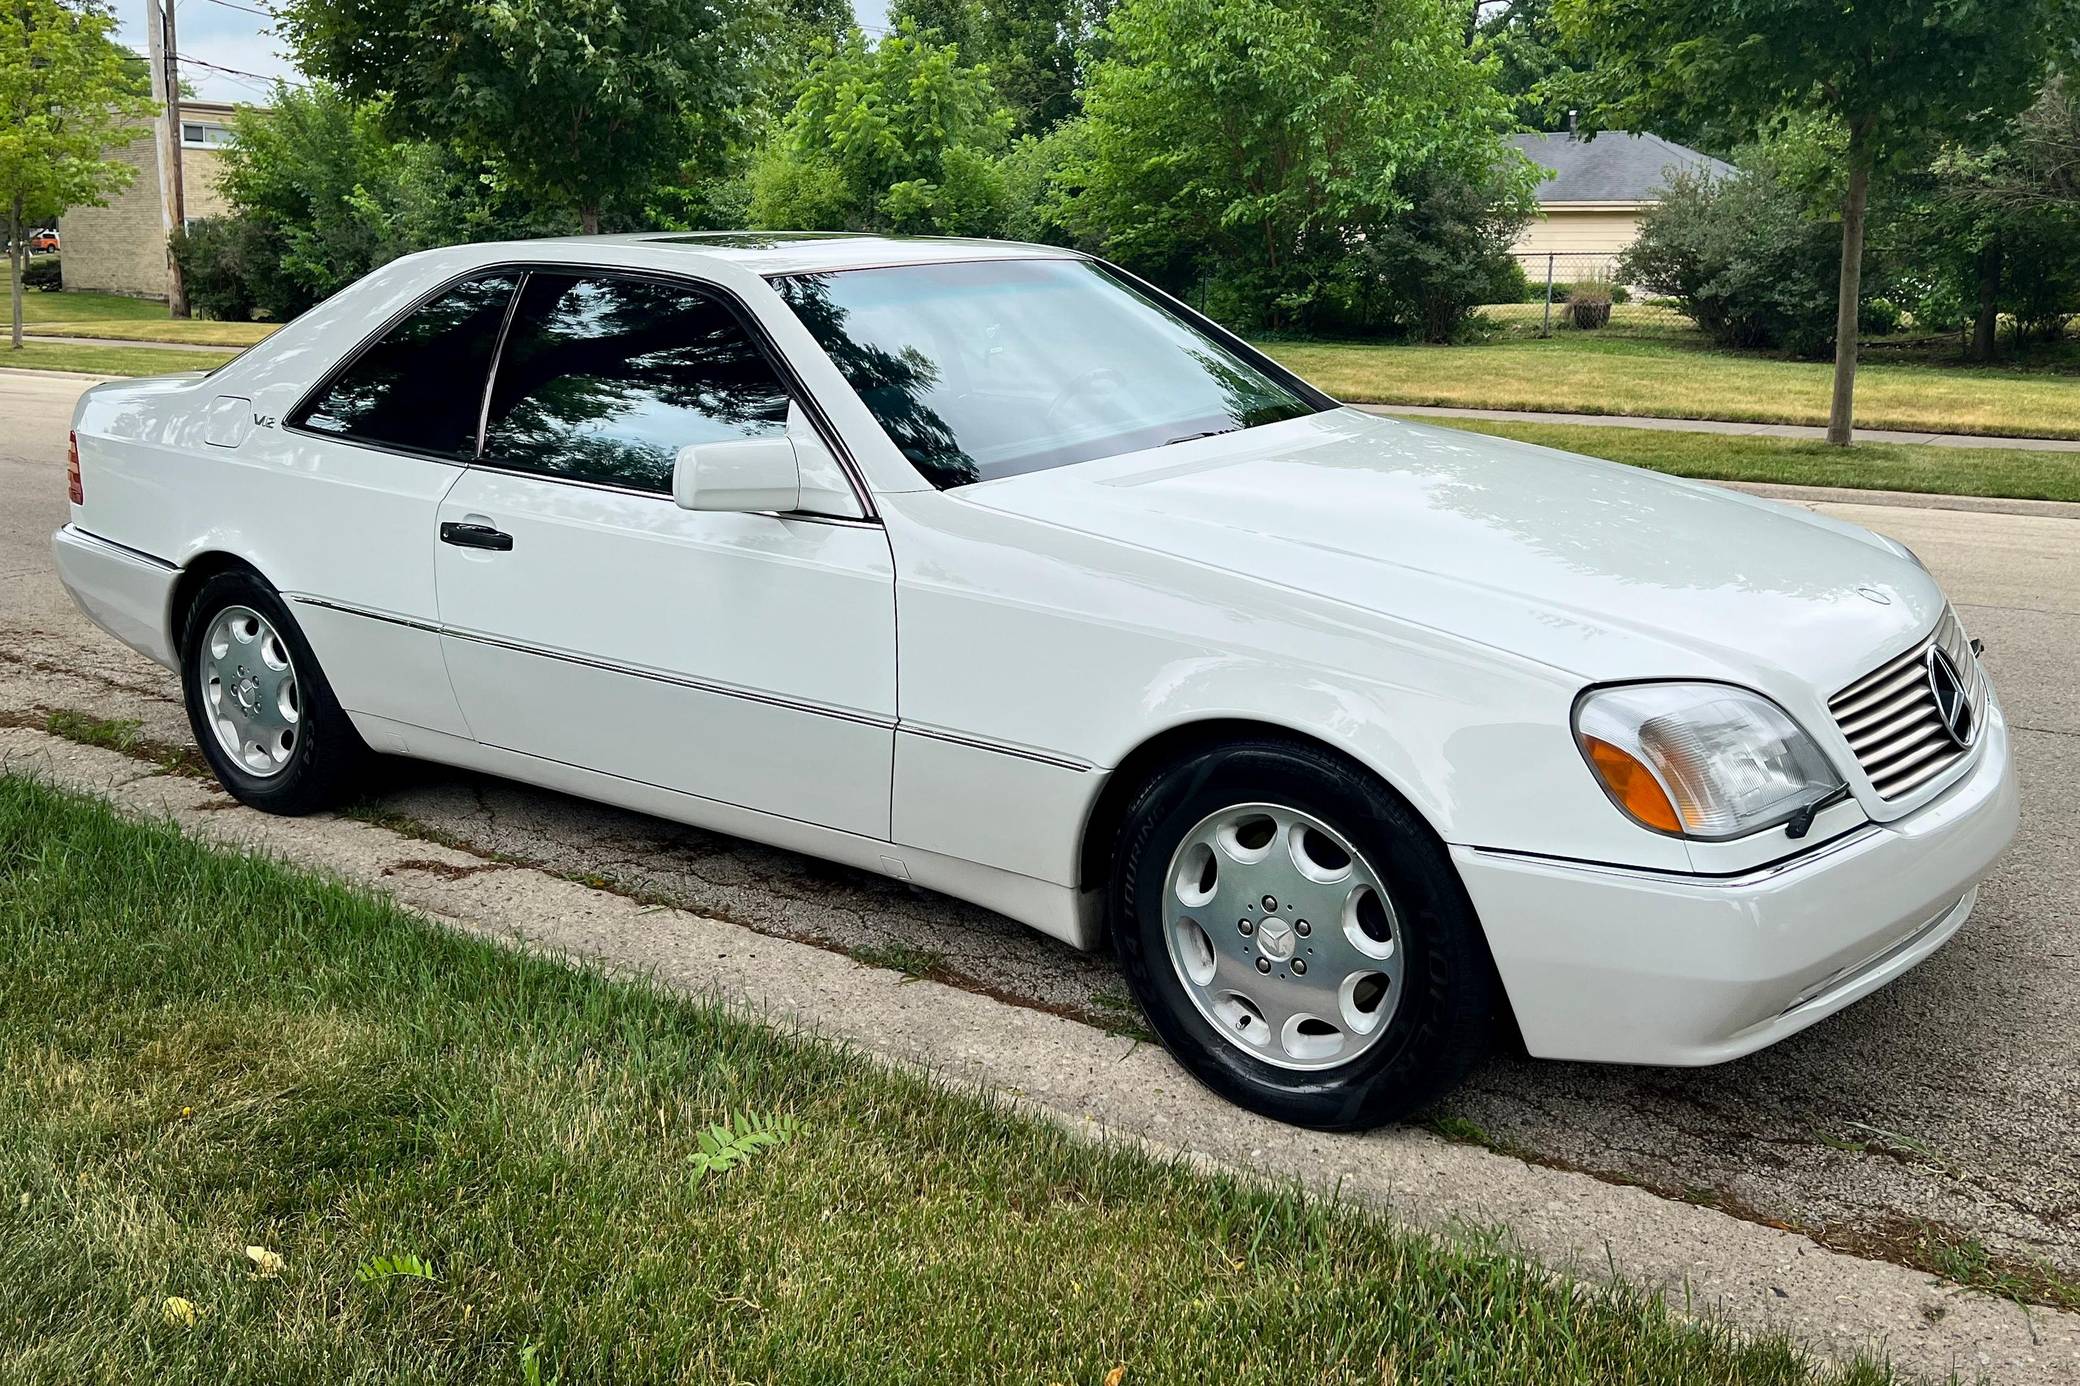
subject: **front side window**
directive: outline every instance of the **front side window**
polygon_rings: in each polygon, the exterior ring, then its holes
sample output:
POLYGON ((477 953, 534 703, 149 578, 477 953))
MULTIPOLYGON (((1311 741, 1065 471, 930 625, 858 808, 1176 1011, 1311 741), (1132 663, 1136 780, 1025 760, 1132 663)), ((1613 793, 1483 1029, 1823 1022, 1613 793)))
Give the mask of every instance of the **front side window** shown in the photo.
POLYGON ((685 445, 778 433, 784 429, 789 396, 781 379, 728 307, 693 288, 640 279, 535 272, 527 278, 494 380, 482 458, 489 465, 669 494, 675 455, 685 445))
POLYGON ((901 451, 928 480, 942 489, 1294 418, 1323 408, 1276 366, 1242 346, 1224 342, 1095 262, 1036 258, 932 264, 794 275, 773 283, 901 451))
POLYGON ((468 281, 445 292, 412 313, 347 366, 291 423, 296 427, 349 440, 462 460, 474 456, 485 381, 502 323, 520 277, 509 270, 468 281))

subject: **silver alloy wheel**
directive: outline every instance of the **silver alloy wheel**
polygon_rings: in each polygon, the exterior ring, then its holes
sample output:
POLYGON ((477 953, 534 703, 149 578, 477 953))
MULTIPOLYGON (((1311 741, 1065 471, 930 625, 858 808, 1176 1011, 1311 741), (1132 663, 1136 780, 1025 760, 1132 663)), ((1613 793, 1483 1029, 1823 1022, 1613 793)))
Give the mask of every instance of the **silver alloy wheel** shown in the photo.
POLYGON ((242 770, 257 777, 271 777, 286 768, 294 749, 300 725, 300 691, 286 644, 264 616, 249 607, 233 605, 215 615, 197 652, 197 669, 204 709, 221 748, 242 770))
POLYGON ((1251 1056, 1290 1070, 1323 1070, 1351 1062, 1377 1043, 1398 1005, 1403 985, 1404 951, 1399 916, 1379 874, 1331 826, 1304 812, 1270 804, 1244 804, 1214 812, 1187 833, 1171 858, 1164 888, 1164 937, 1173 966, 1190 1000, 1219 1034, 1251 1056))

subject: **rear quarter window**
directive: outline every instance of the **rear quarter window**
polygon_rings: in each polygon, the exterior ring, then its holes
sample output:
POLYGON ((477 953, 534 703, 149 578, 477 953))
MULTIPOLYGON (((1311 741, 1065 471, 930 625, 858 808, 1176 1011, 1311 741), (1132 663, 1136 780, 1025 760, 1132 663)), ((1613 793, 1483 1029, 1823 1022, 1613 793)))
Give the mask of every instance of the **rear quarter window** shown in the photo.
POLYGON ((341 369, 289 423, 296 428, 353 441, 465 461, 474 456, 486 381, 498 336, 520 279, 518 272, 503 271, 460 283, 415 310, 341 369))

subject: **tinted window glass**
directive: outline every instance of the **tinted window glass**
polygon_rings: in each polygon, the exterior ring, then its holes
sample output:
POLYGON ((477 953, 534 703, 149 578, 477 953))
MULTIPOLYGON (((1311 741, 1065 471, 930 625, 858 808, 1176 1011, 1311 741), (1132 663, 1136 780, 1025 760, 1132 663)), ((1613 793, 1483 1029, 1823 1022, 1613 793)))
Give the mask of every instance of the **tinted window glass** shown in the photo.
POLYGON ((1223 342, 1098 264, 1079 260, 1021 259, 882 268, 793 276, 775 284, 897 446, 929 481, 942 488, 1068 464, 1293 418, 1318 410, 1282 371, 1248 349, 1223 342))
POLYGON ((496 465, 668 493, 676 453, 684 445, 776 433, 784 428, 788 398, 781 381, 730 310, 693 289, 638 279, 535 274, 526 281, 494 385, 483 460, 496 465))
POLYGON ((355 360, 295 422, 299 426, 356 440, 465 459, 474 455, 486 371, 519 275, 504 273, 463 283, 420 308, 355 360))

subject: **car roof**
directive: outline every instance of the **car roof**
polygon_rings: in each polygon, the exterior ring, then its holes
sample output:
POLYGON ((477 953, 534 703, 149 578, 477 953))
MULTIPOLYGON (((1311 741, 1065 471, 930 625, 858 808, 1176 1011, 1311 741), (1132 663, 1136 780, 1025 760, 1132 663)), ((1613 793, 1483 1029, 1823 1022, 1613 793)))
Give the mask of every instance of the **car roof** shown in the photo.
POLYGON ((834 232, 731 232, 653 232, 604 236, 547 238, 509 244, 527 247, 528 257, 549 256, 586 260, 608 246, 666 253, 706 261, 719 261, 761 276, 892 266, 1012 258, 1081 258, 1078 253, 1051 246, 974 238, 893 236, 834 232))

